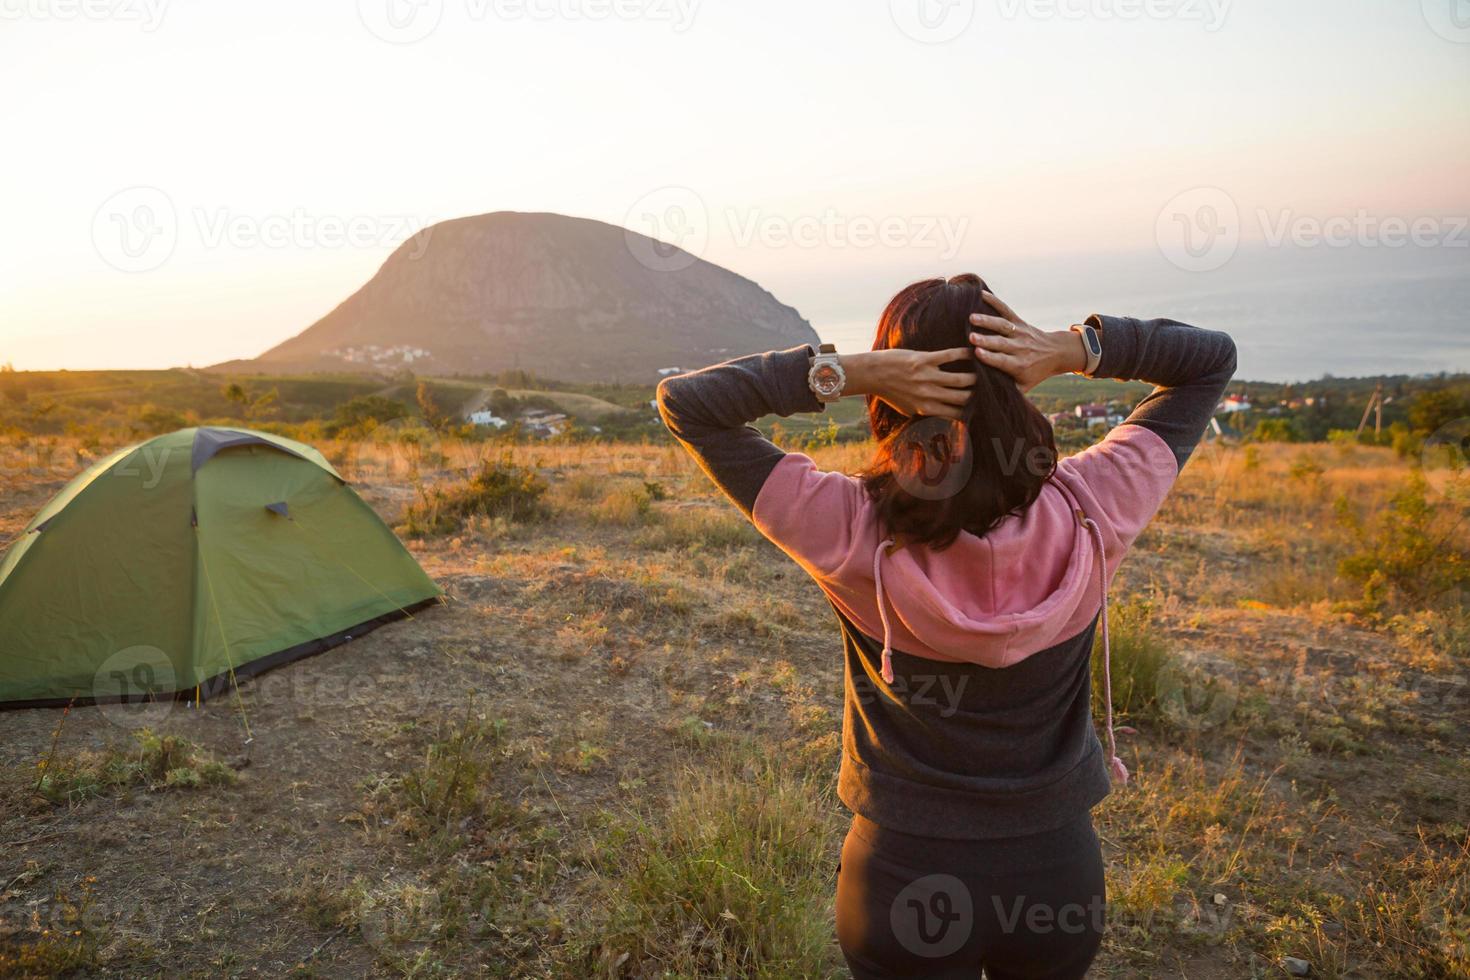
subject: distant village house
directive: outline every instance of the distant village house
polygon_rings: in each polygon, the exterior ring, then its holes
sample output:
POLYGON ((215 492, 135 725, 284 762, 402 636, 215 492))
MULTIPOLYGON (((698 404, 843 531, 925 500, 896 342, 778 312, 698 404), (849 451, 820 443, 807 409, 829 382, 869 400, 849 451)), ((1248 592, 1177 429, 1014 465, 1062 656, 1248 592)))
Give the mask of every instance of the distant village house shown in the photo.
POLYGON ((482 410, 471 413, 468 420, 473 424, 479 426, 489 426, 499 429, 503 428, 509 424, 508 420, 497 416, 492 411, 482 410))
POLYGON ((1083 421, 1089 429, 1098 426, 1114 427, 1122 423, 1126 419, 1119 408, 1109 404, 1089 403, 1076 406, 1074 410, 1075 417, 1083 421))
POLYGON ((1225 398, 1217 409, 1217 413, 1233 414, 1231 413, 1250 411, 1252 406, 1247 396, 1241 395, 1232 395, 1225 398))

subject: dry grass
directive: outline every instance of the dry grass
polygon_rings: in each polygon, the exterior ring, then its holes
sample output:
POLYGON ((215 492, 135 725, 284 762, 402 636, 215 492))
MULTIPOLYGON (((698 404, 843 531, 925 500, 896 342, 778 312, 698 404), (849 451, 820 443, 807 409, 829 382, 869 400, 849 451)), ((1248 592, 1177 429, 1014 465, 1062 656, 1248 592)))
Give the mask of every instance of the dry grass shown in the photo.
MULTIPOLYGON (((828 904, 843 820, 829 789, 840 751, 841 665, 831 611, 794 566, 755 534, 681 453, 670 445, 543 444, 513 448, 507 460, 545 482, 546 519, 530 524, 479 514, 410 547, 451 596, 447 606, 245 684, 240 693, 256 742, 246 748, 239 712, 225 699, 153 723, 217 758, 246 757, 236 784, 185 792, 36 793, 36 763, 48 756, 57 712, 0 714, 0 975, 43 976, 62 972, 158 975, 590 976, 841 975, 828 904)), ((1203 449, 1126 563, 1117 584, 1119 700, 1137 733, 1121 745, 1136 780, 1098 808, 1113 907, 1098 977, 1281 976, 1280 957, 1301 956, 1326 978, 1470 976, 1470 626, 1458 595, 1410 605, 1393 589, 1371 602, 1362 585, 1338 574, 1343 561, 1383 542, 1383 521, 1410 472, 1389 450, 1350 446, 1258 446, 1251 451, 1203 449)), ((324 447, 392 523, 430 486, 453 492, 499 446, 324 447)), ((0 506, 0 534, 12 535, 96 448, 57 440, 0 447, 9 482, 0 506)), ((101 712, 77 709, 62 732, 57 760, 102 759, 123 734, 101 712)), ((1466 545, 1462 506, 1436 492, 1428 519, 1446 535, 1443 562, 1466 545)), ((813 449, 828 467, 861 466, 863 446, 813 449)))

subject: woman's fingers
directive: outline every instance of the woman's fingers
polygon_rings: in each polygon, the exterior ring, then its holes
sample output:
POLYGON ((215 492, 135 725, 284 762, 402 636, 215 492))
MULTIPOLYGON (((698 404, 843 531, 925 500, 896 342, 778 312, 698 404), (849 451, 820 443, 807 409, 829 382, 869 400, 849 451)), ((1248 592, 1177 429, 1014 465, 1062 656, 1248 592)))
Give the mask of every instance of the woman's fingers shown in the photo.
POLYGON ((962 407, 967 404, 970 399, 970 390, 945 388, 939 390, 932 396, 935 401, 951 406, 962 407))
POLYGON ((981 362, 1013 376, 1017 375, 1021 369, 1021 363, 1019 359, 1009 354, 995 351, 980 347, 976 353, 981 362))
MULTIPOLYGON (((976 381, 977 376, 975 371, 952 372, 934 369, 924 377, 929 382, 946 388, 967 389, 973 387, 976 381)), ((966 350, 966 358, 972 357, 973 351, 966 350)))
POLYGON ((1015 335, 1018 329, 1017 324, 1001 317, 987 314, 976 313, 971 315, 970 321, 973 326, 979 327, 1007 337, 1015 335))
POLYGON ((927 354, 925 359, 929 364, 938 365, 961 361, 968 361, 972 354, 971 348, 966 347, 960 347, 931 352, 927 354))
POLYGON ((1017 341, 1011 338, 977 333, 971 333, 970 338, 973 345, 977 348, 994 352, 1009 352, 1015 350, 1019 345, 1017 341))
POLYGON ((983 290, 982 296, 990 306, 998 311, 1003 318, 1015 324, 1020 324, 1024 322, 1006 303, 988 290, 983 290))

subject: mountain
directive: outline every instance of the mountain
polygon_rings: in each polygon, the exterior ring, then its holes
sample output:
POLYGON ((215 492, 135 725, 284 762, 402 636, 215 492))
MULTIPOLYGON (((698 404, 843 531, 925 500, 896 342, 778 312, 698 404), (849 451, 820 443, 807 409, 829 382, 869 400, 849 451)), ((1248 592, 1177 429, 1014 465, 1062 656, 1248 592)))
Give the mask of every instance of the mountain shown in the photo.
POLYGON ((364 286, 304 332, 252 360, 217 365, 215 370, 254 373, 412 370, 415 374, 478 374, 517 368, 542 377, 573 381, 654 381, 666 367, 695 368, 743 354, 818 341, 810 323, 754 282, 676 248, 607 223, 547 213, 499 212, 441 222, 425 229, 398 248, 364 286))

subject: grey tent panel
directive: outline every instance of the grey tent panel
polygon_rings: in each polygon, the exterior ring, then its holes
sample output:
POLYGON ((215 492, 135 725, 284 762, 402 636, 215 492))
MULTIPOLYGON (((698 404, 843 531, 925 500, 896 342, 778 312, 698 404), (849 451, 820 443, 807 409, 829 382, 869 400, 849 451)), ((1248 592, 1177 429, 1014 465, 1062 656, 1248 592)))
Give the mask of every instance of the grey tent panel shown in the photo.
POLYGON ((238 446, 260 445, 301 458, 306 458, 278 444, 251 433, 222 429, 202 427, 196 430, 191 452, 191 472, 196 473, 206 463, 221 451, 238 446))

